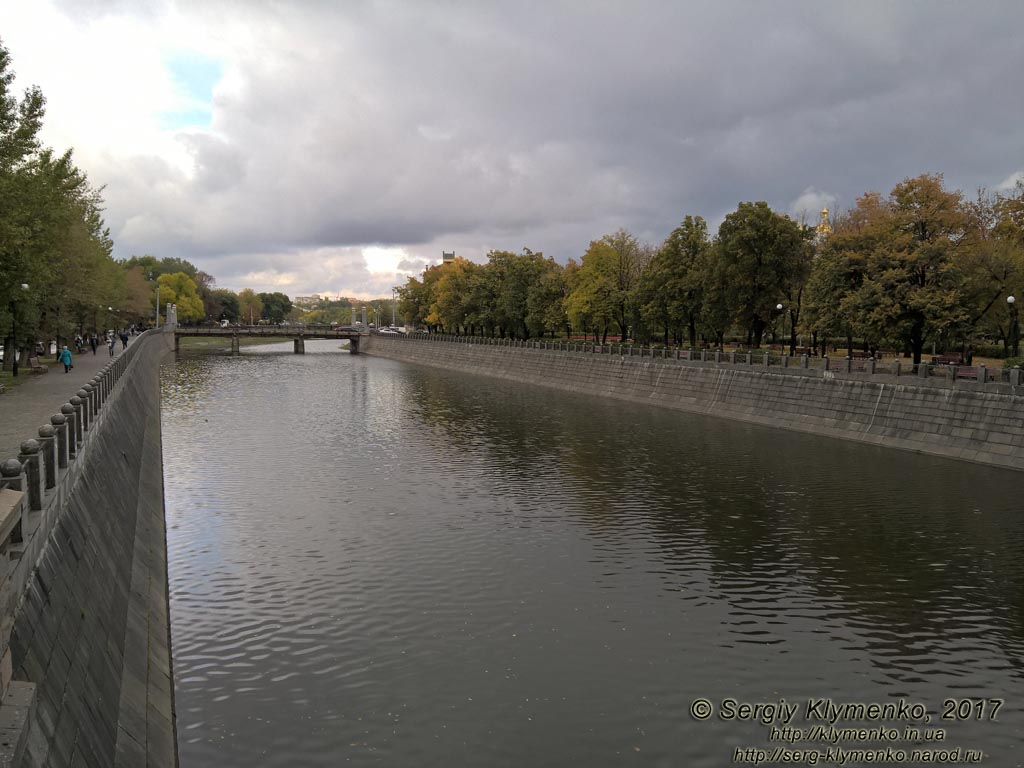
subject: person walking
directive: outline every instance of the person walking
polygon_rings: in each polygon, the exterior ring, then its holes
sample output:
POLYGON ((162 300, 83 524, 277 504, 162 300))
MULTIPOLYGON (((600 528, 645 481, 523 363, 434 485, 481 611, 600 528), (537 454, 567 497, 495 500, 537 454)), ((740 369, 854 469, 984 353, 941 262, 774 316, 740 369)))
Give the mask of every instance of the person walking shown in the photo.
POLYGON ((112 358, 114 356, 115 352, 116 337, 112 334, 110 334, 107 339, 108 345, 109 354, 112 358))
POLYGON ((65 345, 58 356, 58 361, 64 365, 65 372, 67 375, 72 367, 72 354, 66 345, 65 345))
POLYGON ((124 328, 120 332, 119 336, 122 343, 122 348, 127 349, 129 337, 127 332, 124 328))
POLYGON ((90 344, 92 351, 93 355, 96 355, 98 346, 98 338, 96 333, 93 333, 90 337, 90 344))

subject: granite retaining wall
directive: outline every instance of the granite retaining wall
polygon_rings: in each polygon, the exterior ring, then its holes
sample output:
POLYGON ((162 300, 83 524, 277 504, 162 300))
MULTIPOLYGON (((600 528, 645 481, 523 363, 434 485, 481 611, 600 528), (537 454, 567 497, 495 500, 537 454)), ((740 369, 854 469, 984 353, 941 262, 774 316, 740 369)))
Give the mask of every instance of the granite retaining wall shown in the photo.
POLYGON ((363 342, 362 351, 371 355, 578 392, 694 412, 1020 470, 1024 470, 1024 387, 1014 383, 963 381, 953 378, 922 378, 915 375, 872 374, 748 364, 621 355, 606 347, 599 354, 582 345, 517 344, 420 337, 373 335, 363 342))
POLYGON ((64 766, 175 766, 177 762, 170 646, 160 424, 159 360, 173 348, 172 329, 144 333, 39 430, 39 437, 23 444, 21 457, 0 464, 0 484, 11 503, 4 510, 0 603, 0 683, 4 696, 0 711, 0 765, 60 768, 64 766))

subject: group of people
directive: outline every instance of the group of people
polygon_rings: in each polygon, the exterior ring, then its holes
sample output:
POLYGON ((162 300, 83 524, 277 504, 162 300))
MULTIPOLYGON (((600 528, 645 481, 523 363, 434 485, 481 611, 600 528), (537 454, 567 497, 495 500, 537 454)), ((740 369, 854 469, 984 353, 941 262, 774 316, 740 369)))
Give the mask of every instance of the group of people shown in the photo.
MULTIPOLYGON (((115 334, 112 330, 105 334, 104 340, 110 356, 114 357, 117 339, 121 341, 123 349, 127 349, 130 334, 134 335, 135 329, 133 325, 132 327, 122 329, 115 334)), ((64 345, 58 356, 58 361, 64 365, 65 373, 69 373, 73 367, 73 356, 67 345, 64 345)), ((99 335, 94 333, 88 336, 88 342, 94 356, 99 346, 99 335)), ((86 341, 81 334, 76 334, 74 341, 77 353, 81 354, 85 347, 86 341)))

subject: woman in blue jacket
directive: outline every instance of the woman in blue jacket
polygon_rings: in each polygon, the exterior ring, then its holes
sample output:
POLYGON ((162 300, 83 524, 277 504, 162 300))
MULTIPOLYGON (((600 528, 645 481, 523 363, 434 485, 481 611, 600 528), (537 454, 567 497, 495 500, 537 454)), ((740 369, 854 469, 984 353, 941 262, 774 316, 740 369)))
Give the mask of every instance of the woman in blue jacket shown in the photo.
POLYGON ((72 355, 67 346, 65 345, 58 357, 59 362, 63 363, 65 369, 65 373, 68 373, 72 367, 72 355))

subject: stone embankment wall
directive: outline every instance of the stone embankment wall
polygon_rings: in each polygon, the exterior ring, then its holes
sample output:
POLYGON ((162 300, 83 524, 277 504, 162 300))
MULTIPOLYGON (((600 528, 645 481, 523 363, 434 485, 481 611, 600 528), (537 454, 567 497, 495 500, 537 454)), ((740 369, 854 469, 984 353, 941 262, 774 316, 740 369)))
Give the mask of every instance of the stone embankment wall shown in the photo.
POLYGON ((39 430, 39 437, 23 444, 21 457, 0 464, 0 485, 8 502, 0 511, 4 517, 0 553, 0 679, 4 696, 0 711, 0 765, 31 766, 173 766, 177 763, 171 666, 159 402, 159 360, 173 348, 173 328, 144 333, 39 430))
POLYGON ((844 361, 831 369, 804 368, 808 361, 790 360, 787 365, 752 365, 746 355, 701 354, 709 359, 679 359, 621 354, 615 347, 459 339, 449 337, 372 335, 362 343, 367 354, 560 389, 677 409, 1015 469, 1024 470, 1024 386, 1020 386, 1020 371, 1010 371, 1006 381, 965 381, 953 376, 900 375, 895 367, 844 361), (860 372, 847 371, 856 364, 865 369, 860 372))

